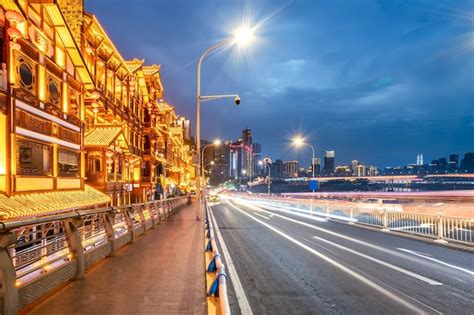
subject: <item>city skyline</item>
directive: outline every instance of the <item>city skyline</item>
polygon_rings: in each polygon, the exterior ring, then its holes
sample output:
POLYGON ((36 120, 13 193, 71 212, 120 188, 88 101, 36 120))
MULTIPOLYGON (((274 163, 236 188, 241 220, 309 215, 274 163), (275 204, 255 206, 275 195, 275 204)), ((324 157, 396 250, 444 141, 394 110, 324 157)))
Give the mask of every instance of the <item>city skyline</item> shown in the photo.
MULTIPOLYGON (((418 152, 413 156, 407 156, 405 160, 398 164, 391 164, 385 163, 378 164, 374 163, 354 157, 349 157, 349 160, 343 160, 339 158, 337 149, 333 149, 324 151, 316 150, 315 157, 321 159, 321 167, 324 167, 324 157, 327 151, 335 151, 335 166, 350 165, 353 160, 356 160, 367 166, 374 166, 381 168, 413 165, 429 165, 434 160, 442 158, 446 158, 449 160, 450 155, 454 154, 459 156, 459 166, 464 156, 464 154, 474 152, 474 150, 463 152, 451 152, 447 153, 445 152, 431 156, 426 155, 422 152, 418 152), (421 160, 425 163, 418 164, 418 158, 421 154, 421 160)), ((259 140, 259 135, 255 135, 252 128, 245 128, 251 130, 254 137, 254 142, 261 144, 261 151, 259 154, 263 158, 268 157, 272 159, 272 160, 279 159, 283 161, 289 161, 294 160, 298 161, 299 165, 306 168, 311 166, 311 151, 305 148, 301 149, 297 149, 292 146, 291 142, 283 143, 291 153, 287 153, 288 159, 281 156, 273 155, 268 154, 266 149, 267 145, 259 140)), ((218 137, 202 140, 205 141, 210 142, 216 139, 226 142, 233 142, 241 139, 241 137, 237 137, 233 137, 225 139, 218 137)), ((236 132, 237 135, 240 132, 236 132)))
POLYGON ((237 108, 227 101, 203 106, 203 135, 205 139, 217 135, 223 138, 232 138, 235 131, 246 125, 251 126, 270 155, 292 160, 285 145, 273 139, 289 139, 296 133, 307 135, 320 152, 334 149, 342 160, 349 160, 355 156, 369 164, 393 165, 406 163, 406 157, 422 152, 427 156, 435 156, 442 152, 468 152, 474 149, 474 116, 473 101, 474 65, 469 37, 472 29, 469 1, 447 2, 412 1, 408 3, 366 1, 356 2, 263 1, 251 4, 234 1, 160 1, 156 3, 137 1, 130 7, 126 1, 86 1, 86 6, 99 17, 119 49, 130 59, 137 52, 150 62, 162 63, 167 102, 180 105, 185 116, 194 117, 196 52, 226 36, 242 15, 251 16, 252 22, 266 21, 261 27, 258 40, 250 50, 251 58, 237 56, 233 53, 218 53, 206 62, 203 91, 238 92, 243 101, 237 108), (125 29, 115 27, 115 16, 120 16, 125 29), (226 122, 217 125, 213 121, 226 122))

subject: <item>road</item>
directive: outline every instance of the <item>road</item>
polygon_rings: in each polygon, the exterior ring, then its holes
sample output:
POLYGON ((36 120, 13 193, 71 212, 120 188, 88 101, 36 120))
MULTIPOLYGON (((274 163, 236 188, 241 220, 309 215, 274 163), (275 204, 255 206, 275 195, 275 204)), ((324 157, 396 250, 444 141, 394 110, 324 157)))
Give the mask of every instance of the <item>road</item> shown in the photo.
POLYGON ((231 285, 229 298, 234 313, 241 313, 240 309, 247 309, 245 313, 264 314, 408 314, 423 313, 472 314, 474 306, 474 254, 460 251, 393 235, 388 232, 375 231, 319 218, 308 218, 277 211, 269 207, 264 209, 243 201, 232 199, 222 199, 220 203, 211 205, 211 212, 217 225, 221 243, 227 250, 221 251, 228 270, 231 285))

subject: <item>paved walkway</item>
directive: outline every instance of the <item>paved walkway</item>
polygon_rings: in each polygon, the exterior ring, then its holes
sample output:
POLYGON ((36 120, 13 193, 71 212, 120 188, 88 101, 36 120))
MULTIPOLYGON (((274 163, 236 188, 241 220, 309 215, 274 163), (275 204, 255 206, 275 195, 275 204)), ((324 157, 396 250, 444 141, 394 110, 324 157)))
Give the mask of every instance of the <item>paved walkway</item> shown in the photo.
POLYGON ((32 309, 31 314, 194 314, 206 314, 206 306, 204 254, 204 231, 202 221, 195 221, 193 204, 183 209, 155 228, 137 238, 136 242, 121 249, 115 257, 105 259, 98 263, 89 270, 83 280, 72 282, 56 293, 32 309))

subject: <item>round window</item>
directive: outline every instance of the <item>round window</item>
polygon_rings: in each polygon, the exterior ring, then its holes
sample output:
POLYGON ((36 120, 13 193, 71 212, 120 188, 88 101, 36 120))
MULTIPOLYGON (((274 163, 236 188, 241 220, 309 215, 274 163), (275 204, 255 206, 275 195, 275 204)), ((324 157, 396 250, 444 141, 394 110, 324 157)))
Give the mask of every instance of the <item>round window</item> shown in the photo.
POLYGON ((29 65, 26 63, 21 63, 19 69, 20 79, 22 84, 26 86, 28 86, 32 85, 33 81, 33 76, 30 65, 29 65))
POLYGON ((50 81, 48 86, 49 92, 50 97, 52 101, 57 101, 59 98, 59 91, 57 83, 53 81, 50 81))

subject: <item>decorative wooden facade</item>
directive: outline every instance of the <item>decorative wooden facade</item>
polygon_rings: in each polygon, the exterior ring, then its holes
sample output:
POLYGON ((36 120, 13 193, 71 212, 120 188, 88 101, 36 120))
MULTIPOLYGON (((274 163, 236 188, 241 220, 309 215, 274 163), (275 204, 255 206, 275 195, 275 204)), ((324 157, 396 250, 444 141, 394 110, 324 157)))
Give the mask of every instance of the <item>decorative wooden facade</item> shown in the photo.
MULTIPOLYGON (((104 204, 110 199, 114 205, 149 200, 160 197, 160 192, 167 189, 167 184, 186 189, 191 181, 192 171, 189 137, 189 122, 177 116, 172 107, 163 102, 163 87, 159 74, 160 66, 144 66, 144 60, 125 61, 94 15, 84 12, 82 0, 58 0, 26 1, 1 0, 0 8, 0 193, 6 198, 22 195, 47 194, 53 201, 55 192, 67 199, 65 194, 83 194, 84 204, 104 204)), ((57 206, 52 209, 45 207, 46 211, 61 211, 57 206)))

